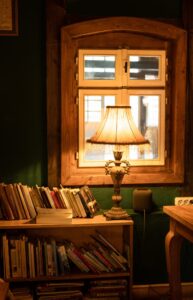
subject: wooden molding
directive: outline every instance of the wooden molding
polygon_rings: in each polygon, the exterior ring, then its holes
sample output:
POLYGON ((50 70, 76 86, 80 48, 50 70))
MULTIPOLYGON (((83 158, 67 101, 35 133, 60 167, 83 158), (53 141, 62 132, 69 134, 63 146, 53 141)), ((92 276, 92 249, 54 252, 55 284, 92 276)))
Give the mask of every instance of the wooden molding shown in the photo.
POLYGON ((142 48, 166 49, 171 62, 169 70, 168 93, 169 102, 167 107, 166 124, 169 134, 166 138, 166 142, 168 155, 165 166, 153 167, 131 167, 129 175, 124 178, 123 184, 181 184, 184 180, 184 139, 185 128, 186 78, 186 33, 184 30, 169 24, 143 19, 124 17, 113 17, 102 19, 83 22, 63 27, 61 39, 62 46, 61 55, 62 59, 61 78, 61 113, 62 117, 61 128, 61 175, 60 182, 65 185, 81 185, 85 184, 94 185, 101 185, 112 184, 111 177, 104 175, 104 168, 79 168, 75 156, 78 146, 77 142, 78 126, 78 121, 76 100, 77 90, 76 83, 74 79, 75 69, 75 59, 78 48, 90 48, 96 45, 98 49, 124 47, 129 47, 132 40, 132 47, 142 48))
MULTIPOLYGON (((165 167, 156 167, 148 168, 148 172, 142 167, 132 167, 130 171, 130 175, 125 177, 124 184, 181 184, 184 180, 184 133, 185 107, 186 97, 185 93, 186 61, 186 32, 182 29, 167 23, 167 20, 160 22, 140 18, 120 17, 102 19, 83 22, 65 26, 70 21, 65 10, 65 1, 51 0, 47 0, 46 5, 47 39, 46 37, 47 59, 47 138, 48 160, 48 186, 54 186, 63 183, 67 185, 80 185, 86 183, 90 185, 101 185, 112 184, 110 177, 104 174, 104 168, 98 168, 94 169, 86 168, 80 169, 75 158, 75 153, 77 150, 77 144, 75 140, 78 130, 76 122, 77 114, 77 108, 75 102, 76 88, 69 77, 73 72, 70 64, 68 63, 69 70, 68 85, 65 81, 66 91, 63 87, 61 98, 61 45, 60 30, 63 25, 63 39, 66 38, 70 46, 71 54, 75 55, 75 51, 74 47, 87 46, 87 38, 93 44, 96 40, 99 48, 103 47, 102 37, 109 35, 108 42, 109 47, 113 47, 114 41, 118 47, 121 43, 125 46, 123 41, 125 34, 132 38, 136 48, 139 48, 139 40, 142 34, 146 34, 146 40, 142 46, 147 48, 151 41, 159 49, 168 49, 170 57, 172 58, 172 67, 169 71, 171 76, 168 85, 174 84, 174 88, 170 89, 169 98, 173 100, 168 104, 166 119, 166 125, 171 135, 166 140, 168 156, 165 167), (65 124, 61 125, 61 107, 63 118, 69 119, 65 124), (176 62, 173 58, 175 53, 179 58, 176 62), (61 137, 61 131, 65 132, 65 136, 61 137), (171 118, 174 126, 170 126, 171 118), (174 81, 178 80, 179 84, 174 81)), ((67 44, 63 45, 63 52, 67 48, 67 44)))

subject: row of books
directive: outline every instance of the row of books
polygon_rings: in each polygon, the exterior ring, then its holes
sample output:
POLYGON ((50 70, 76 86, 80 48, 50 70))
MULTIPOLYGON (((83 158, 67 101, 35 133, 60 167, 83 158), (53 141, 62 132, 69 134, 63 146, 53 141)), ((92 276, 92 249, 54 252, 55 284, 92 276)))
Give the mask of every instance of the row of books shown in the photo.
POLYGON ((126 279, 122 278, 121 279, 117 278, 115 279, 104 279, 90 280, 88 288, 84 300, 93 300, 100 299, 107 300, 105 299, 114 300, 124 300, 128 299, 128 282, 126 279))
POLYGON ((92 217, 99 210, 99 206, 90 189, 88 186, 83 186, 79 188, 65 188, 61 185, 60 187, 55 187, 51 188, 42 186, 40 187, 36 185, 32 187, 24 184, 19 183, 15 183, 11 184, 0 183, 0 206, 3 219, 11 220, 24 219, 34 219, 37 215, 37 208, 51 208, 56 210, 59 209, 72 209, 72 217, 92 217))
POLYGON ((34 295, 35 299, 40 300, 62 300, 66 299, 81 300, 93 300, 97 299, 106 300, 124 300, 128 299, 128 292, 127 294, 128 287, 128 283, 127 279, 121 278, 117 278, 115 279, 99 279, 86 281, 80 280, 72 281, 46 282, 38 283, 32 292, 29 287, 18 287, 11 290, 15 300, 24 299, 32 300, 34 295))
POLYGON ((51 282, 38 284, 35 290, 36 298, 39 300, 62 300, 66 299, 70 300, 71 299, 75 300, 79 300, 83 299, 84 289, 84 281, 76 281, 74 282, 51 282))
POLYGON ((12 287, 9 291, 9 298, 7 299, 22 300, 31 300, 35 299, 33 297, 33 293, 29 287, 28 286, 22 287, 12 287))
POLYGON ((8 279, 13 278, 32 278, 44 276, 63 276, 67 273, 80 271, 84 273, 101 273, 106 272, 127 271, 128 267, 128 261, 101 233, 96 231, 91 237, 91 242, 87 244, 78 247, 74 242, 68 240, 64 240, 60 242, 57 241, 53 238, 33 238, 24 234, 20 235, 7 235, 5 232, 2 237, 4 270, 4 278, 8 279))

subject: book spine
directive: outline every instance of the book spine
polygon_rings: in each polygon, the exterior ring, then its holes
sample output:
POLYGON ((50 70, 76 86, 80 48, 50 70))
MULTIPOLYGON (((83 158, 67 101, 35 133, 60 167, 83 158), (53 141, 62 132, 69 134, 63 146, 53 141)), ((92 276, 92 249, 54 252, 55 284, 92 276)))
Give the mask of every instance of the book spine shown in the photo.
POLYGON ((18 219, 23 219, 21 206, 20 201, 19 202, 15 191, 15 190, 13 186, 13 184, 9 184, 9 188, 10 192, 12 195, 13 202, 15 203, 16 211, 17 211, 18 219))
POLYGON ((78 208, 79 206, 80 216, 82 217, 86 217, 87 215, 81 200, 80 197, 79 192, 78 194, 79 190, 78 189, 74 189, 73 194, 76 201, 78 208))
POLYGON ((43 207, 47 208, 51 208, 52 207, 47 197, 47 195, 45 191, 44 187, 38 187, 39 192, 40 192, 43 203, 43 207))
POLYGON ((104 257, 104 255, 93 246, 91 250, 90 250, 93 254, 93 255, 99 259, 107 268, 109 271, 109 272, 113 272, 114 270, 113 266, 112 266, 108 260, 104 257))
POLYGON ((73 195, 70 188, 69 190, 68 188, 67 192, 68 198, 73 211, 73 217, 79 217, 80 215, 78 211, 76 203, 73 195))
POLYGON ((13 196, 12 189, 10 188, 10 184, 5 184, 4 187, 7 198, 8 201, 11 209, 14 216, 14 219, 19 219, 19 215, 17 209, 15 200, 13 196))
POLYGON ((54 276, 58 276, 59 275, 58 270, 58 263, 57 254, 56 245, 56 241, 53 239, 51 239, 52 252, 53 268, 53 274, 54 276))
POLYGON ((8 239, 6 234, 3 234, 2 238, 3 250, 3 254, 4 270, 4 278, 6 279, 10 279, 11 275, 10 270, 10 259, 9 254, 10 254, 9 250, 9 246, 8 239))
POLYGON ((31 218, 29 213, 27 205, 22 193, 21 186, 21 184, 16 184, 16 188, 18 192, 18 194, 22 204, 26 218, 26 219, 30 219, 31 218))
POLYGON ((47 256, 47 275, 49 276, 53 276, 54 274, 53 259, 53 253, 52 244, 51 246, 50 242, 47 242, 46 246, 47 256))
POLYGON ((69 272, 70 272, 70 266, 68 258, 65 247, 64 245, 58 245, 57 247, 58 257, 59 255, 62 270, 64 270, 64 273, 69 272))
POLYGON ((50 189, 47 187, 41 187, 44 189, 45 193, 46 196, 48 201, 51 208, 56 208, 55 205, 55 204, 52 197, 50 193, 50 189))
POLYGON ((57 208, 62 208, 57 196, 55 191, 51 190, 50 193, 54 203, 56 209, 57 208))
POLYGON ((88 263, 92 272, 97 273, 101 273, 103 272, 103 268, 101 268, 101 266, 97 263, 96 262, 96 261, 92 259, 86 251, 84 253, 83 251, 83 256, 84 258, 88 263))
POLYGON ((43 248, 43 244, 42 239, 41 241, 38 237, 37 244, 38 251, 39 261, 39 272, 40 274, 38 275, 43 276, 45 273, 45 262, 43 248))
POLYGON ((59 188, 55 187, 52 188, 54 189, 52 189, 58 201, 60 208, 67 208, 65 203, 63 199, 63 197, 59 188))
POLYGON ((18 242, 16 237, 13 237, 9 238, 9 249, 11 268, 11 277, 13 278, 17 278, 21 277, 21 270, 20 257, 20 253, 18 253, 18 242))
POLYGON ((82 192, 81 194, 81 189, 78 193, 81 201, 86 213, 86 216, 89 218, 93 217, 93 215, 90 211, 88 205, 87 207, 87 203, 84 198, 82 192))
POLYGON ((66 251, 69 258, 82 272, 86 272, 86 273, 90 271, 90 270, 87 266, 80 258, 77 254, 74 247, 71 242, 70 244, 69 242, 64 246, 66 247, 66 251))
POLYGON ((9 203, 7 197, 4 187, 4 184, 0 183, 0 203, 3 210, 4 217, 9 220, 14 220, 15 218, 9 203))
POLYGON ((61 186, 63 185, 60 185, 60 192, 62 196, 63 201, 64 201, 66 208, 71 208, 72 210, 72 208, 68 200, 68 198, 66 194, 66 190, 61 186))
POLYGON ((21 237, 20 235, 21 251, 19 255, 21 255, 21 274, 23 278, 27 278, 27 269, 26 256, 27 258, 26 251, 26 246, 27 240, 26 236, 22 235, 21 237))
POLYGON ((11 186, 13 186, 13 191, 14 189, 15 196, 17 200, 18 207, 22 217, 20 218, 22 219, 26 219, 26 216, 24 208, 21 200, 17 186, 17 184, 15 183, 11 186))
POLYGON ((25 185, 20 184, 21 191, 23 195, 23 197, 25 201, 30 217, 31 218, 35 218, 36 214, 36 212, 30 196, 27 186, 25 185))

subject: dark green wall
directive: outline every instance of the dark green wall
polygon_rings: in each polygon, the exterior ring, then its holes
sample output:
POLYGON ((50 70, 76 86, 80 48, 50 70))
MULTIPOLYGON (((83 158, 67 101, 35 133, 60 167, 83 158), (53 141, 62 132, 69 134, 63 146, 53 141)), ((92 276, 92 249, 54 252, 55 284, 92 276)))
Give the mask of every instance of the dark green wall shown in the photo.
MULTIPOLYGON (((15 37, 7 36, 0 36, 0 76, 1 80, 0 91, 1 110, 0 125, 2 136, 1 135, 0 158, 0 181, 9 182, 22 182, 31 185, 37 184, 42 185, 47 183, 47 154, 46 131, 46 73, 45 69, 46 60, 45 37, 45 5, 43 0, 36 0, 30 1, 22 0, 18 0, 19 12, 19 35, 15 37)), ((162 0, 156 1, 152 0, 142 1, 127 0, 113 1, 104 6, 104 1, 76 0, 67 0, 66 5, 68 20, 80 16, 80 18, 97 16, 120 15, 137 16, 141 17, 168 18, 180 19, 181 15, 181 0, 162 0)))
POLYGON ((29 1, 19 0, 19 35, 14 37, 8 36, 0 36, 0 76, 1 80, 0 89, 1 113, 0 120, 1 135, 0 154, 0 181, 9 182, 16 182, 20 181, 29 184, 41 184, 46 182, 46 121, 46 104, 45 81, 45 26, 43 2, 38 0, 29 1))
POLYGON ((181 10, 182 0, 148 0, 129 0, 109 1, 99 0, 95 1, 85 0, 67 0, 67 12, 74 16, 84 17, 107 16, 130 16, 134 17, 157 18, 172 18, 176 19, 181 17, 181 10))
MULTIPOLYGON (((46 59, 45 36, 45 16, 44 1, 38 0, 29 1, 19 0, 19 35, 15 37, 7 36, 0 36, 0 98, 1 104, 0 109, 1 113, 0 118, 1 139, 0 148, 0 180, 6 183, 13 182, 20 182, 32 185, 36 184, 41 185, 47 185, 47 154, 46 131, 46 59)), ((134 280, 139 283, 154 282, 162 282, 167 280, 164 252, 164 238, 168 228, 168 220, 163 218, 159 210, 158 215, 149 215, 147 219, 146 244, 144 240, 144 235, 143 219, 141 215, 133 213, 134 220, 136 221, 134 231, 134 280)), ((110 1, 108 6, 104 7, 105 1, 77 0, 66 0, 68 20, 90 18, 97 16, 123 15, 141 17, 181 19, 181 0, 154 0, 138 1, 130 0, 110 1)), ((164 204, 172 204, 175 196, 179 195, 180 187, 153 187, 153 200, 157 209, 164 204)), ((93 192, 103 208, 108 208, 111 204, 112 187, 93 188, 93 192)), ((124 200, 122 204, 124 208, 132 208, 132 190, 124 187, 122 191, 124 200)), ((188 280, 189 272, 188 266, 183 263, 184 278, 188 280)), ((188 246, 184 251, 185 256, 192 249, 188 246)))

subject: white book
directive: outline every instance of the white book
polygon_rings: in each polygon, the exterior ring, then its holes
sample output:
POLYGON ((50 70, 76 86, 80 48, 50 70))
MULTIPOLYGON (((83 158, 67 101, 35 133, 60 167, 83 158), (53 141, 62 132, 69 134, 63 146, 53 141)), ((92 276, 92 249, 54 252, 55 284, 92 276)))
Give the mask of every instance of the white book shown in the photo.
POLYGON ((55 224, 59 225, 68 224, 72 223, 72 217, 63 217, 65 216, 60 217, 56 216, 58 217, 42 216, 37 216, 36 219, 36 223, 39 224, 47 224, 47 225, 51 224, 55 224))
POLYGON ((66 189, 61 186, 63 185, 60 185, 60 191, 63 198, 64 202, 66 206, 66 208, 72 208, 70 204, 66 193, 66 189))
POLYGON ((70 188, 65 188, 65 192, 71 207, 73 212, 73 217, 78 217, 79 215, 77 210, 75 204, 74 198, 70 190, 70 188))
POLYGON ((72 210, 71 208, 67 209, 63 208, 43 208, 37 207, 37 214, 40 215, 55 215, 60 216, 58 215, 69 216, 67 215, 72 216, 72 210))
POLYGON ((28 187, 27 185, 20 184, 22 192, 26 202, 26 204, 28 208, 28 210, 30 214, 31 218, 35 218, 36 214, 36 209, 35 211, 34 205, 31 198, 28 187))
POLYGON ((75 208, 77 215, 77 217, 82 217, 81 211, 76 197, 75 195, 76 193, 76 189, 70 189, 71 198, 73 202, 73 204, 75 208))
POLYGON ((25 214, 27 219, 31 219, 31 217, 27 206, 26 201, 23 195, 21 188, 21 184, 16 184, 16 187, 18 191, 19 197, 21 201, 25 214))

